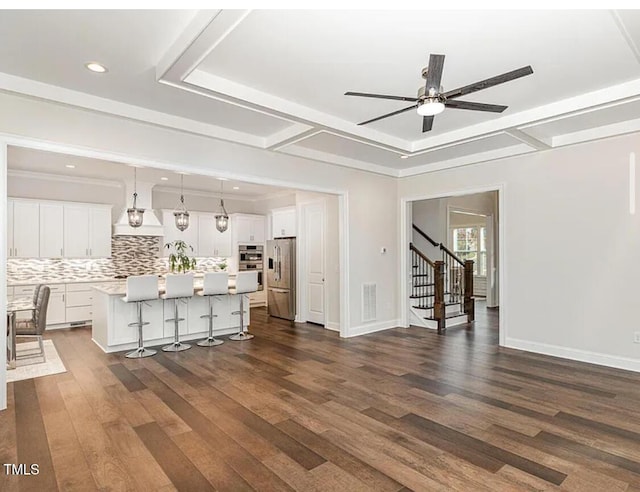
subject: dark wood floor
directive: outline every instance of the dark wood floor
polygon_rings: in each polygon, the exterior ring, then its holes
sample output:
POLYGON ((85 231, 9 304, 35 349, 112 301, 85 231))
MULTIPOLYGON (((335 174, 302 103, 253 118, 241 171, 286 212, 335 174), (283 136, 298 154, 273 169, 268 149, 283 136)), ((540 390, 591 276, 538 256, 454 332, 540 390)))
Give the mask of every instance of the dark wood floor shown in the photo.
POLYGON ((293 328, 281 321, 268 321, 263 309, 252 313, 254 341, 228 342, 214 349, 195 348, 179 354, 162 354, 140 361, 125 360, 120 354, 105 355, 91 342, 88 329, 63 330, 49 333, 69 372, 9 385, 9 409, 0 413, 0 463, 39 463, 40 475, 27 477, 0 476, 1 490, 163 490, 203 491, 208 490, 396 491, 401 490, 640 490, 640 378, 638 374, 497 348, 496 312, 479 309, 476 331, 464 326, 449 330, 444 337, 420 328, 392 330, 347 340, 312 324, 293 328))

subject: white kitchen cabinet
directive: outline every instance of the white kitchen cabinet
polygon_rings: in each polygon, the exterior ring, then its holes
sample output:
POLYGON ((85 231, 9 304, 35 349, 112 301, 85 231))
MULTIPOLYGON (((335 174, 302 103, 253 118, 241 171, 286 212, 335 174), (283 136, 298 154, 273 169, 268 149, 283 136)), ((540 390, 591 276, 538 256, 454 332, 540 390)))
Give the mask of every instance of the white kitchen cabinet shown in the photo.
POLYGON ((12 217, 13 221, 12 227, 13 231, 13 244, 9 245, 10 251, 10 257, 17 258, 35 258, 39 257, 39 202, 14 200, 12 217))
POLYGON ((272 234, 273 238, 290 237, 295 237, 297 224, 296 219, 296 207, 288 207, 286 208, 272 210, 272 234))
POLYGON ((220 232, 216 229, 214 229, 215 245, 215 257, 223 257, 227 258, 232 256, 233 252, 232 245, 232 238, 231 223, 225 232, 220 232))
POLYGON ((198 255, 202 257, 230 257, 232 253, 231 236, 231 224, 224 233, 217 230, 216 225, 215 214, 200 213, 198 216, 199 238, 198 244, 199 246, 198 255))
POLYGON ((163 256, 167 257, 174 250, 165 248, 165 245, 176 240, 181 240, 193 248, 193 252, 189 249, 187 254, 190 256, 199 256, 198 233, 198 218, 196 213, 190 213, 190 220, 189 227, 184 231, 178 230, 175 224, 175 218, 172 210, 162 210, 163 222, 163 227, 164 235, 162 248, 163 250, 163 256))
POLYGON ((66 285, 66 295, 65 300, 66 323, 75 323, 87 321, 92 319, 93 284, 89 283, 75 283, 66 285))
POLYGON ((64 256, 68 258, 84 258, 89 257, 89 216, 90 212, 88 207, 81 205, 64 204, 64 224, 63 228, 64 244, 64 256))
POLYGON ((47 312, 47 317, 46 321, 47 325, 66 323, 66 319, 65 292, 51 292, 50 294, 48 307, 47 312))
POLYGON ((102 207, 93 207, 89 209, 89 256, 95 258, 105 258, 111 256, 111 212, 110 208, 102 207))
POLYGON ((215 250, 217 245, 215 245, 216 239, 215 232, 217 232, 215 225, 215 216, 212 214, 198 214, 197 218, 198 232, 198 256, 205 257, 216 256, 215 250))
POLYGON ((64 238, 64 256, 70 258, 107 257, 111 256, 111 212, 109 207, 93 207, 85 205, 64 204, 63 234, 64 238))
POLYGON ((64 240, 64 207, 62 204, 41 202, 39 210, 40 223, 39 232, 39 256, 46 258, 54 258, 63 256, 64 240))
POLYGON ((240 214, 233 214, 232 218, 234 242, 237 244, 262 244, 265 240, 265 217, 261 216, 240 214))

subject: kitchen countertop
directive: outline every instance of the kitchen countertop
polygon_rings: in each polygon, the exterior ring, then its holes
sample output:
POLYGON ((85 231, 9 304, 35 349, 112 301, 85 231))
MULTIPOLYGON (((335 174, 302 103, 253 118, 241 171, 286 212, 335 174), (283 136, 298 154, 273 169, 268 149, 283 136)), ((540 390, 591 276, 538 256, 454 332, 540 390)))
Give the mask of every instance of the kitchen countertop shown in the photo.
MULTIPOLYGON (((40 284, 48 284, 52 285, 57 284, 86 283, 104 283, 115 282, 124 284, 126 279, 117 279, 112 276, 93 276, 89 275, 80 277, 67 277, 64 279, 57 278, 51 279, 44 275, 14 282, 8 282, 6 286, 10 287, 29 286, 40 284)), ((204 274, 200 273, 198 274, 194 274, 194 279, 203 278, 204 274)), ((162 278, 165 274, 157 275, 162 278)), ((234 275, 230 275, 230 278, 234 278, 234 275)))
MULTIPOLYGON (((93 288, 97 291, 112 296, 125 296, 126 292, 126 281, 118 280, 120 281, 95 285, 93 288)), ((203 276, 197 277, 194 278, 194 290, 197 292, 202 290, 203 286, 203 276)), ((234 294, 233 290, 235 287, 235 276, 230 275, 229 282, 229 287, 230 291, 229 294, 234 294)), ((165 292, 165 280, 161 277, 159 280, 159 293, 162 294, 165 292)))

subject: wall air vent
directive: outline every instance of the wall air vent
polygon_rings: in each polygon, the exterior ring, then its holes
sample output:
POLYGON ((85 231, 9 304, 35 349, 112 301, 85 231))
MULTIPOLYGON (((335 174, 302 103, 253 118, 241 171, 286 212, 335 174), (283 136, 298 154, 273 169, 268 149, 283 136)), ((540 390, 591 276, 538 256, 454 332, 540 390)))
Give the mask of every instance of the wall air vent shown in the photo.
POLYGON ((366 283, 362 285, 362 322, 369 322, 377 320, 377 284, 373 283, 366 283))

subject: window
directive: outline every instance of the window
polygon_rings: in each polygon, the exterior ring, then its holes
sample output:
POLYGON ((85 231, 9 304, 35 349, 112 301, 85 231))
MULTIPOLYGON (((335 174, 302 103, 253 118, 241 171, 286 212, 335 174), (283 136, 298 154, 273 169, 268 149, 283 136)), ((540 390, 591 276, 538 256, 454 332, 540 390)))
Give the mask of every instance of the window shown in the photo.
POLYGON ((482 226, 473 226, 469 227, 457 228, 452 229, 453 247, 453 252, 463 261, 470 260, 474 260, 474 275, 481 276, 486 276, 486 263, 487 259, 486 244, 486 227, 482 226))

